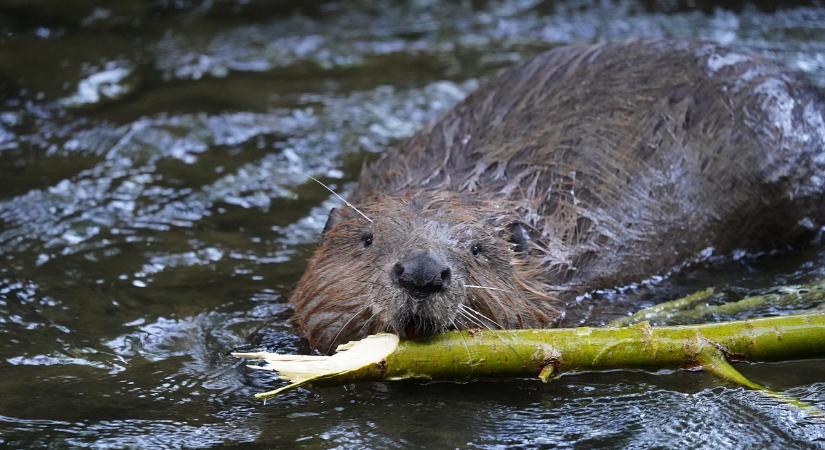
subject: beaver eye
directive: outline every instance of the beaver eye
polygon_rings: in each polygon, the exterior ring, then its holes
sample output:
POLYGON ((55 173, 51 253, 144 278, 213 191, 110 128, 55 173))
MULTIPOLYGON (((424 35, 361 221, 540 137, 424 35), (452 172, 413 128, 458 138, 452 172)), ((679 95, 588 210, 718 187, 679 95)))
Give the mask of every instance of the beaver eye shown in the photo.
POLYGON ((365 248, 371 246, 373 242, 373 234, 370 232, 365 232, 361 234, 360 238, 365 248))
POLYGON ((473 256, 476 256, 481 253, 482 249, 480 244, 478 243, 474 243, 471 248, 471 252, 473 256))

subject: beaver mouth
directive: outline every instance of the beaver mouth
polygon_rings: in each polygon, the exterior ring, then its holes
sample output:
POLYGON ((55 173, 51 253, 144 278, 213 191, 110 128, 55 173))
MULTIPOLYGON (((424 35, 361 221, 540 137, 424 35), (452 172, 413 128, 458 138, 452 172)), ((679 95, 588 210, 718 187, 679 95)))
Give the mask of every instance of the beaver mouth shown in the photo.
POLYGON ((394 311, 391 328, 403 339, 423 341, 429 339, 437 334, 448 330, 451 320, 448 308, 444 305, 451 300, 435 294, 418 295, 412 292, 404 292, 402 304, 394 311))
POLYGON ((405 339, 416 340, 421 340, 425 338, 423 330, 416 324, 412 323, 408 323, 403 329, 401 337, 405 339))
POLYGON ((404 339, 415 340, 422 340, 427 338, 424 327, 420 319, 414 317, 404 323, 400 331, 400 337, 404 339))
POLYGON ((431 338, 438 333, 439 328, 433 321, 417 315, 410 317, 402 323, 398 333, 402 339, 415 340, 421 341, 431 338))

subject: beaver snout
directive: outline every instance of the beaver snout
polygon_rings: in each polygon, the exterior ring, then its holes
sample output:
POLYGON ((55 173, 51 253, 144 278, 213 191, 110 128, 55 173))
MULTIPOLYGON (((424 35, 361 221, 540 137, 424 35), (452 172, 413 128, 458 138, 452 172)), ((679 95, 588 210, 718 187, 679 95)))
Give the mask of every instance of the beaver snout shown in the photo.
POLYGON ((394 281, 412 295, 418 297, 425 297, 431 294, 444 290, 451 278, 451 269, 436 255, 423 251, 418 251, 407 256, 393 266, 391 276, 394 281))

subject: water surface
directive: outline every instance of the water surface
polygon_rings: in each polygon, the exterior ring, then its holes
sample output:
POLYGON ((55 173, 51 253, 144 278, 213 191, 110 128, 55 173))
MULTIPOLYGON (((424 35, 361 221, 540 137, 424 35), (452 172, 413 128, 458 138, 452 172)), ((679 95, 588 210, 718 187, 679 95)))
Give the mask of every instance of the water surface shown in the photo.
MULTIPOLYGON (((599 2, 483 1, 447 3, 420 1, 374 5, 369 2, 108 2, 105 7, 44 1, 0 4, 0 413, 0 446, 186 448, 240 445, 251 448, 526 447, 825 447, 825 428, 796 411, 701 373, 625 371, 566 375, 546 386, 531 380, 396 385, 379 383, 294 392, 263 405, 250 395, 277 385, 273 376, 247 370, 227 352, 248 346, 282 352, 305 351, 284 300, 304 267, 334 199, 306 177, 319 176, 346 193, 364 163, 441 114, 499 68, 558 45, 646 37, 697 37, 755 52, 802 73, 815 84, 825 88, 825 8, 803 4, 779 9, 742 4, 728 11, 705 4, 694 11, 669 2, 599 2)), ((734 299, 776 284, 799 283, 825 277, 825 252, 813 242, 808 248, 774 254, 711 257, 654 285, 596 295, 575 307, 576 322, 597 324, 633 309, 713 285, 734 299)), ((825 408, 825 360, 745 365, 742 370, 753 379, 825 408)))

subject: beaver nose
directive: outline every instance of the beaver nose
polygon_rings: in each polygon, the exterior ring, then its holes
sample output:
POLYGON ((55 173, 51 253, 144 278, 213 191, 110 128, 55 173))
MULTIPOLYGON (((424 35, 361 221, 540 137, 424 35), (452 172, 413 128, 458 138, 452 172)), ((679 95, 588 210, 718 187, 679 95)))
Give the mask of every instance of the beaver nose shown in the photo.
POLYGON ((392 277, 399 285, 414 295, 428 295, 443 290, 450 279, 451 275, 451 270, 447 265, 439 261, 427 252, 418 252, 408 256, 394 265, 392 271, 392 277))

